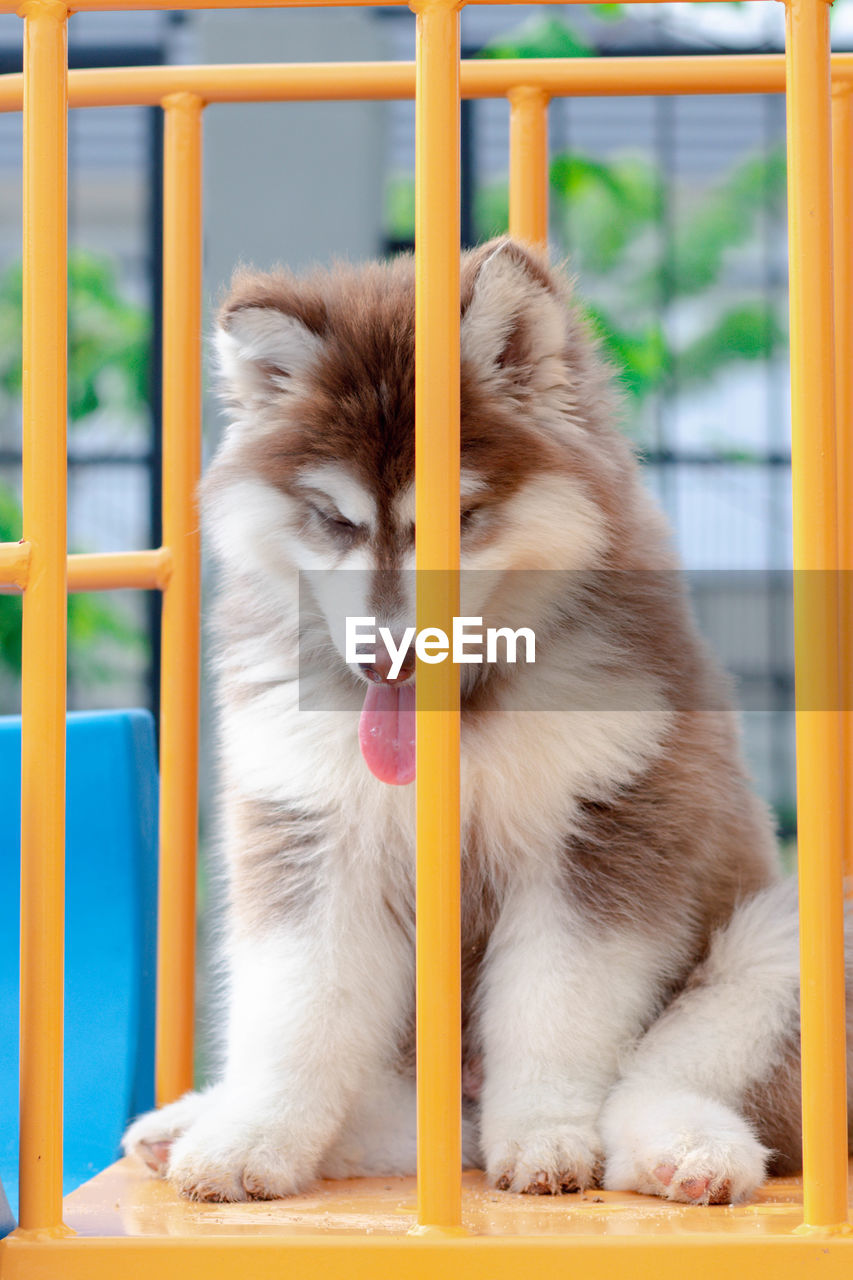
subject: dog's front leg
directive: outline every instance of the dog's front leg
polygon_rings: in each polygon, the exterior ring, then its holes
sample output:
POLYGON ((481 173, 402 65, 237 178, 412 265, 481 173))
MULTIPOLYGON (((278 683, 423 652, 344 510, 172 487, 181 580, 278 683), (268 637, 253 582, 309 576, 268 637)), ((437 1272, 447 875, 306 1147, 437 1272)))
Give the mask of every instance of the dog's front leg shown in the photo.
POLYGON ((314 1176, 321 1157, 336 1134, 357 1091, 387 1061, 406 1013, 412 975, 410 946, 385 907, 374 899, 366 903, 355 889, 347 897, 342 886, 300 922, 270 926, 262 937, 238 936, 231 945, 230 1015, 225 1076, 198 1118, 173 1145, 166 1173, 182 1193, 195 1199, 227 1201, 288 1196, 301 1190, 314 1176))
POLYGON ((557 886, 545 877, 513 888, 505 901, 488 950, 480 995, 480 1025, 484 1054, 481 1136, 487 1171, 498 1188, 547 1195, 594 1185, 601 1175, 601 1149, 596 1125, 600 1108, 618 1070, 618 1054, 642 1029, 655 1002, 657 987, 650 943, 635 934, 619 933, 582 917, 557 886))

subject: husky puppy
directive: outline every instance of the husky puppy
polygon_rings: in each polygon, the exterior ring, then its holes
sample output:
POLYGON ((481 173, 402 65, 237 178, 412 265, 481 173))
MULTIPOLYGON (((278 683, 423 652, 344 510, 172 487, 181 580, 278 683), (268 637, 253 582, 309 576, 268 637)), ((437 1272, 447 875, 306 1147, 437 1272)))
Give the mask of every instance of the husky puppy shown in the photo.
MULTIPOLYGON (((536 662, 462 667, 464 1156, 506 1191, 552 1194, 597 1185, 692 1203, 736 1202, 752 1195, 767 1173, 799 1169, 797 911, 791 886, 780 882, 772 823, 746 776, 725 681, 699 639, 684 598, 666 524, 645 491, 631 449, 617 429, 611 378, 572 305, 567 282, 529 249, 502 239, 462 257, 461 383, 463 611, 535 629, 536 662)), ((190 1198, 219 1201, 291 1196, 317 1178, 415 1171, 413 1039, 414 945, 414 663, 409 653, 392 676, 389 649, 365 663, 346 663, 340 635, 342 581, 348 615, 373 616, 396 637, 411 618, 414 535, 414 289, 412 260, 307 275, 238 273, 219 317, 218 350, 230 411, 228 431, 203 485, 206 532, 222 570, 215 622, 222 791, 222 856, 228 880, 227 963, 230 995, 222 1081, 135 1121, 124 1144, 190 1198), (309 709, 298 679, 300 634, 314 658, 309 666, 319 700, 309 709)))

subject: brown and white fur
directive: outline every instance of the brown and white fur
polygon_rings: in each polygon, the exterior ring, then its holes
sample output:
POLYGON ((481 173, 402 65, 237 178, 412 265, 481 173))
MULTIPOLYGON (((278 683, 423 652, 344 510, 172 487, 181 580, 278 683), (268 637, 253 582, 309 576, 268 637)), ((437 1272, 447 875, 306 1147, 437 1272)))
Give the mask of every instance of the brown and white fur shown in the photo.
MULTIPOLYGON (((572 306, 566 281, 526 248, 501 240, 462 257, 462 567, 474 573, 463 584, 463 613, 494 614, 536 628, 536 666, 462 669, 464 1156, 505 1190, 553 1194, 602 1183, 688 1202, 734 1202, 751 1196, 766 1174, 799 1167, 796 899, 780 879, 771 820, 747 780, 725 682, 697 636, 681 590, 667 527, 643 488, 635 458, 617 429, 609 375, 572 306)), ((209 1201, 289 1196, 322 1176, 413 1172, 415 1156, 413 1049, 414 789, 378 782, 360 756, 356 724, 367 677, 344 662, 337 636, 341 601, 323 582, 362 584, 346 608, 397 628, 409 618, 414 538, 414 286, 411 260, 308 275, 238 273, 221 313, 217 347, 231 411, 227 434, 203 486, 206 532, 222 570, 215 627, 220 724, 224 861, 228 879, 228 1025, 222 1081, 135 1122, 124 1143, 188 1196, 209 1201), (299 709, 297 573, 330 569, 304 616, 328 710, 299 709)))

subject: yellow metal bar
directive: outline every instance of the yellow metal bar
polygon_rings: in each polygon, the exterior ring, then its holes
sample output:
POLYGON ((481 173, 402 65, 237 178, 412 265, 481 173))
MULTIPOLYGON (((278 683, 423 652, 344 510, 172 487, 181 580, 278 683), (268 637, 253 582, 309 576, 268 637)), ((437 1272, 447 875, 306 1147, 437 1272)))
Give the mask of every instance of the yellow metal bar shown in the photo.
POLYGON ((510 113, 509 233, 513 236, 542 248, 547 247, 548 225, 548 163, 547 118, 548 96, 541 88, 525 85, 509 90, 510 113))
POLYGON ((23 608, 21 861, 20 1222, 23 1229, 61 1230, 62 1162, 66 648, 66 434, 67 126, 67 9, 59 0, 28 0, 21 9, 25 21, 24 64, 23 419, 23 531, 31 553, 23 608))
MULTIPOLYGON (((165 97, 175 93, 188 92, 198 95, 205 103, 222 102, 364 100, 414 98, 415 68, 412 62, 386 63, 360 63, 248 64, 201 66, 162 66, 72 71, 69 75, 69 102, 72 107, 93 107, 115 105, 160 105, 165 97)), ((16 110, 20 108, 21 75, 0 75, 0 110, 16 110)))
POLYGON ((156 1089, 158 1104, 167 1103, 191 1087, 193 1078, 193 1042, 199 677, 200 541, 195 496, 201 461, 201 209, 202 101, 195 95, 181 94, 165 99, 164 168, 163 409, 163 542, 171 557, 172 571, 163 593, 161 707, 160 855, 156 1051, 156 1089))
POLYGON ((838 557, 834 401, 829 36, 829 7, 825 0, 788 0, 786 45, 788 96, 788 132, 795 644, 798 708, 796 717, 798 826, 801 932, 801 998, 805 1225, 828 1228, 847 1221, 846 1051, 842 899, 841 808, 841 749, 838 666, 838 557))
MULTIPOLYGON (((411 62, 373 63, 263 64, 133 67, 119 69, 79 69, 69 72, 69 105, 76 108, 118 105, 159 105, 168 94, 194 92, 207 103, 218 102, 402 99, 414 98, 415 66, 411 62)), ((785 67, 783 55, 716 55, 693 57, 559 59, 468 61, 461 63, 461 96, 479 98, 504 96, 522 85, 539 89, 549 96, 676 95, 785 92, 785 67)), ((0 75, 0 111, 15 111, 21 108, 23 77, 19 74, 0 75)), ((833 78, 837 83, 853 84, 853 54, 843 53, 832 57, 833 78)))
MULTIPOLYGON (((610 1233, 569 1237, 558 1235, 412 1239, 331 1232, 325 1236, 254 1236, 248 1228, 230 1235, 217 1231, 218 1210, 204 1207, 197 1216, 207 1215, 208 1233, 194 1238, 99 1238, 83 1236, 65 1241, 33 1242, 13 1236, 0 1244, 4 1280, 137 1280, 154 1275, 160 1280, 329 1280, 443 1280, 517 1280, 535 1275, 536 1280, 566 1280, 567 1275, 598 1280, 719 1280, 720 1275, 760 1277, 766 1280, 848 1280, 853 1259, 853 1238, 758 1237, 748 1229, 709 1234, 691 1229, 692 1208, 681 1211, 681 1233, 662 1242, 651 1230, 645 1234, 611 1216, 610 1233)), ((562 1213, 570 1216, 578 1210, 575 1201, 561 1204, 562 1213)), ((151 1187, 150 1203, 155 1199, 156 1185, 151 1187)))
MULTIPOLYGON (((167 584, 171 574, 171 555, 166 547, 152 550, 111 553, 74 554, 67 558, 67 586, 69 592, 94 591, 121 589, 163 589, 167 584)), ((0 591, 24 590, 28 582, 31 548, 27 542, 14 544, 0 544, 0 591)))
MULTIPOLYGON (((289 8, 373 7, 376 0, 253 0, 249 3, 240 3, 236 0, 75 0, 74 12, 111 12, 122 11, 133 12, 153 10, 193 10, 289 8)), ((17 13, 16 0, 0 0, 0 13, 17 13)), ((382 0, 382 7, 403 7, 406 0, 382 0)), ((489 0, 490 3, 509 3, 511 0, 489 0)), ((636 0, 641 3, 651 3, 659 0, 636 0)), ((545 3, 557 3, 559 0, 541 0, 545 3)), ((486 0, 472 0, 477 4, 486 0)), ((567 0, 571 4, 581 0, 567 0)))
POLYGON ((832 104, 835 355, 839 538, 839 564, 841 572, 841 648, 843 747, 842 793, 844 862, 846 875, 853 883, 853 86, 834 82, 832 104))
POLYGON ((137 589, 161 589, 167 586, 171 576, 172 558, 168 548, 158 548, 153 550, 116 553, 96 553, 71 555, 68 559, 68 590, 74 592, 107 590, 128 588, 137 589))
MULTIPOLYGON (((421 0, 413 6, 417 15, 416 171, 416 547, 417 626, 447 629, 459 611, 459 396, 459 246, 460 242, 459 185, 459 12, 455 0, 421 0)), ((461 1229, 460 823, 459 790, 460 735, 458 667, 448 662, 432 665, 417 662, 417 1053, 418 1075, 418 1220, 422 1229, 461 1229)))
MULTIPOLYGON (((251 0, 250 4, 239 5, 233 0, 75 0, 75 11, 114 11, 165 10, 206 10, 242 8, 361 7, 375 7, 375 0, 282 0, 251 0)), ((472 4, 517 4, 519 0, 465 0, 472 4)), ((15 0, 0 0, 0 13, 16 12, 15 0)), ((404 7, 407 0, 382 0, 382 7, 404 7)), ((544 4, 586 3, 586 0, 539 0, 544 4)), ((654 4, 661 0, 633 0, 638 3, 654 4)))
POLYGON ((28 579, 31 553, 31 547, 27 542, 23 541, 17 543, 6 543, 0 544, 0 590, 8 590, 13 589, 22 590, 27 584, 28 579))

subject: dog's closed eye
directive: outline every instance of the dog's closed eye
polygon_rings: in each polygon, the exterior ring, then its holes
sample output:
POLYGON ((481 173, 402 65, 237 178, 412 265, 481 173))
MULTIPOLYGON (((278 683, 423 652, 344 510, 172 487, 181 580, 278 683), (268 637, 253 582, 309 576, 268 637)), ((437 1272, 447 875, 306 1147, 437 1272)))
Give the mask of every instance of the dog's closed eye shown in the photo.
POLYGON ((335 509, 324 509, 312 503, 309 506, 309 510, 319 525, 333 536, 340 538, 353 539, 360 531, 361 527, 348 519, 335 509))

